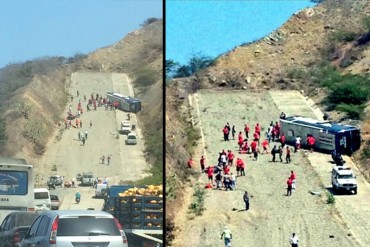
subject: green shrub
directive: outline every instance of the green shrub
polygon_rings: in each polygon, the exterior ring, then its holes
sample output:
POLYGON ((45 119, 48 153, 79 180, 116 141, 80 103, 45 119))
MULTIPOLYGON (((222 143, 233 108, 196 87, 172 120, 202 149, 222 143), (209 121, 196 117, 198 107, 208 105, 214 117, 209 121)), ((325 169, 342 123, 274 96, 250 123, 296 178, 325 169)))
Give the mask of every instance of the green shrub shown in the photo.
POLYGON ((153 70, 148 68, 141 68, 143 69, 136 70, 134 73, 136 77, 135 82, 134 82, 136 85, 145 87, 153 85, 155 83, 156 83, 158 75, 157 75, 156 71, 153 70))
POLYGON ((296 79, 302 79, 307 77, 307 72, 302 68, 290 68, 292 69, 288 69, 287 73, 287 77, 289 78, 296 79))
POLYGON ((176 199, 177 193, 177 187, 175 182, 176 176, 174 173, 171 177, 166 179, 165 194, 166 192, 166 200, 170 201, 176 199))
POLYGON ((369 159, 370 157, 370 140, 366 140, 365 145, 364 143, 364 148, 362 150, 361 155, 361 159, 369 159))
POLYGON ((352 31, 342 30, 338 30, 330 35, 329 40, 339 42, 350 42, 355 40, 358 35, 358 34, 352 31))
POLYGON ((364 104, 368 99, 370 92, 370 88, 369 83, 367 79, 361 76, 355 75, 345 75, 339 77, 335 79, 331 79, 325 83, 331 90, 330 95, 329 93, 328 99, 331 103, 338 104, 342 103, 358 105, 364 104), (331 81, 331 83, 328 82, 331 81))
POLYGON ((335 109, 346 113, 349 118, 358 120, 361 119, 362 119, 364 113, 365 105, 361 104, 362 105, 357 105, 342 103, 338 104, 335 109))
POLYGON ((196 185, 194 194, 193 195, 195 198, 194 202, 192 202, 189 208, 191 212, 195 214, 196 215, 202 215, 203 212, 205 208, 204 207, 205 193, 205 189, 203 188, 199 188, 198 185, 196 185))
POLYGON ((366 16, 362 18, 361 23, 362 21, 363 28, 369 31, 370 29, 370 17, 368 16, 366 16))
POLYGON ((327 194, 327 203, 330 204, 334 204, 335 202, 335 198, 333 194, 329 192, 327 194))
POLYGON ((185 146, 187 151, 191 154, 193 153, 193 150, 196 145, 197 145, 197 141, 201 138, 200 130, 199 129, 192 126, 188 127, 186 136, 187 140, 185 146))

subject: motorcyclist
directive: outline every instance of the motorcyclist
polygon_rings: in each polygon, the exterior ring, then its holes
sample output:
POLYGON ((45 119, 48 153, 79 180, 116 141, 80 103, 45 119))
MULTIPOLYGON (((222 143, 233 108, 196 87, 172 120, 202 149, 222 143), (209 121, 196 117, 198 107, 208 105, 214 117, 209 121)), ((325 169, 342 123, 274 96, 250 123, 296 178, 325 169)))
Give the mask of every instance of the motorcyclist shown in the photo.
POLYGON ((52 179, 50 179, 48 183, 49 190, 52 189, 56 189, 55 185, 55 181, 52 179))
POLYGON ((76 201, 80 201, 81 197, 81 195, 79 191, 77 191, 75 195, 75 199, 76 201))

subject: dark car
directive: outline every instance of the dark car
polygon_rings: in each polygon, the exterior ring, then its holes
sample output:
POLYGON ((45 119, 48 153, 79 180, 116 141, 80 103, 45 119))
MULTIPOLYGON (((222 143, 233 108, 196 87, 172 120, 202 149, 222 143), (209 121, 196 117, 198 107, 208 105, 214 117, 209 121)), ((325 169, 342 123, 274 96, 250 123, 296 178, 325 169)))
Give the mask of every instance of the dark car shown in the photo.
POLYGON ((58 210, 60 205, 60 203, 59 199, 57 195, 50 195, 51 205, 51 209, 54 210, 58 210))
POLYGON ((0 241, 1 247, 13 247, 18 246, 35 219, 38 217, 38 214, 31 212, 13 212, 6 216, 0 227, 0 241))
POLYGON ((48 185, 52 183, 56 186, 60 186, 62 187, 63 182, 63 178, 61 176, 57 175, 53 175, 49 177, 48 185))
POLYGON ((20 245, 22 247, 39 246, 74 247, 99 247, 128 247, 127 238, 119 222, 109 213, 103 211, 91 210, 51 210, 47 211, 43 211, 30 227, 20 245))

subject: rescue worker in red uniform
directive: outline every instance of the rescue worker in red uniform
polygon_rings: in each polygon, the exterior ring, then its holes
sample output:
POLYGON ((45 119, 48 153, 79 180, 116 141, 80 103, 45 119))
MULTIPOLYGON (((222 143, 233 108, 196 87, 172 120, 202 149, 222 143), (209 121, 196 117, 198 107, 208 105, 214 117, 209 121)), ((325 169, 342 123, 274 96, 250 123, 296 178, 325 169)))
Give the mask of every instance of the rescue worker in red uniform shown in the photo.
POLYGON ((201 156, 200 163, 201 169, 203 173, 205 169, 205 160, 204 156, 201 156))
POLYGON ((193 166, 193 162, 192 158, 190 158, 187 163, 188 167, 188 168, 192 168, 193 166))
POLYGON ((263 153, 268 154, 268 145, 269 143, 267 139, 266 139, 262 142, 263 152, 263 153))
POLYGON ((244 130, 246 135, 247 140, 249 138, 249 134, 250 126, 249 128, 248 124, 245 124, 244 130))

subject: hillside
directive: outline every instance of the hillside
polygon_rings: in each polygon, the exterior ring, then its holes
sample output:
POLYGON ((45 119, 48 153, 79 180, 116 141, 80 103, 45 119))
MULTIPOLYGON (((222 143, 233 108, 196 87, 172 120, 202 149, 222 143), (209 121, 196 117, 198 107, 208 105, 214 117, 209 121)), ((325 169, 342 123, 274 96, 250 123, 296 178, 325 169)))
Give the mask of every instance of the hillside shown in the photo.
MULTIPOLYGON (((6 78, 13 78, 13 85, 17 85, 16 89, 1 98, 1 105, 2 115, 5 121, 6 140, 1 142, 0 156, 7 156, 22 157, 37 166, 40 159, 47 148, 47 143, 54 134, 62 120, 61 116, 69 99, 69 90, 72 72, 80 71, 119 72, 128 74, 132 80, 136 96, 142 100, 143 109, 138 115, 145 140, 150 143, 150 148, 154 148, 156 152, 150 152, 147 157, 150 164, 162 164, 162 141, 163 119, 162 100, 163 90, 162 86, 163 34, 163 22, 158 20, 130 33, 123 39, 112 46, 99 49, 87 55, 76 54, 74 58, 45 58, 19 65, 10 65, 2 70, 1 87, 8 88, 10 81, 6 78), (27 117, 22 110, 27 109, 27 117), (26 129, 30 135, 24 134, 26 129)), ((161 172, 163 168, 155 168, 161 172)))
MULTIPOLYGON (((169 189, 167 196, 167 203, 168 237, 169 241, 181 232, 182 228, 176 224, 175 214, 179 206, 188 204, 193 192, 189 187, 196 181, 199 174, 192 174, 186 167, 186 162, 190 155, 198 154, 202 148, 198 141, 200 137, 197 121, 193 121, 189 113, 194 108, 188 100, 188 95, 200 89, 210 89, 214 91, 231 91, 235 89, 243 89, 249 92, 266 92, 271 89, 292 90, 297 90, 310 97, 333 119, 342 120, 344 116, 336 111, 327 111, 326 107, 320 102, 327 97, 327 90, 317 83, 320 73, 314 74, 312 70, 319 70, 321 66, 333 65, 342 75, 349 72, 367 77, 369 56, 368 33, 370 28, 364 22, 370 10, 369 1, 340 1, 328 0, 312 8, 303 10, 295 14, 283 25, 277 30, 263 38, 254 42, 237 47, 231 51, 216 58, 215 65, 199 72, 193 77, 173 80, 166 88, 166 170, 167 182, 169 189)), ((370 165, 368 160, 364 159, 360 149, 354 157, 365 177, 370 178, 370 165)), ((363 134, 364 143, 363 148, 367 147, 369 135, 369 117, 365 115, 360 123, 363 134)), ((197 166, 199 160, 195 160, 197 166)))

